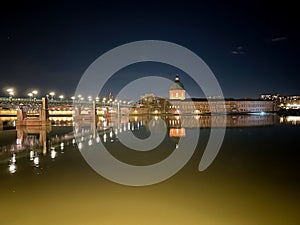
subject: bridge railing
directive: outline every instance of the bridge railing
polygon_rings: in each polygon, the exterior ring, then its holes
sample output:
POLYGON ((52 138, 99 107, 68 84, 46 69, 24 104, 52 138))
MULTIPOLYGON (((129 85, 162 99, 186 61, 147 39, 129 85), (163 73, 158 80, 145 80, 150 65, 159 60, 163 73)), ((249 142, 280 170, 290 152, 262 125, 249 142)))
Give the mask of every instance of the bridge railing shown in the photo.
MULTIPOLYGON (((5 108, 27 108, 28 110, 33 109, 37 110, 41 107, 42 99, 36 98, 22 98, 12 97, 14 98, 8 97, 0 97, 0 107, 5 108)), ((92 101, 86 100, 75 100, 75 101, 71 99, 49 99, 48 101, 48 105, 49 107, 62 106, 67 106, 71 107, 74 103, 77 105, 81 105, 83 106, 92 104, 92 101)), ((96 107, 115 107, 130 108, 133 106, 132 104, 116 102, 108 102, 96 101, 95 103, 96 107)))

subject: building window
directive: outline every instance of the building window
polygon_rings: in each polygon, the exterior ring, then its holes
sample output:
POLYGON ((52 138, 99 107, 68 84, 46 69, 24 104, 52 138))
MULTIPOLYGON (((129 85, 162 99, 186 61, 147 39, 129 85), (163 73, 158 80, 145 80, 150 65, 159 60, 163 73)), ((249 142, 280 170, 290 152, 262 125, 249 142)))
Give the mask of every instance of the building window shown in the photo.
POLYGON ((175 95, 176 95, 177 98, 178 96, 178 92, 177 91, 175 95))

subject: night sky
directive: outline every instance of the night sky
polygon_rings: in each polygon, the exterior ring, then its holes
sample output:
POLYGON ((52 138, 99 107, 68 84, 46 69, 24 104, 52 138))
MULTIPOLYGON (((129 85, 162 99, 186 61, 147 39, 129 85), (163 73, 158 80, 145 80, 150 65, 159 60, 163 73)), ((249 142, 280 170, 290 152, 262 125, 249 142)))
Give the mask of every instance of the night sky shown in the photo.
MULTIPOLYGON (((215 1, 176 1, 113 1, 49 2, 8 1, 1 3, 0 12, 0 95, 4 97, 6 88, 12 86, 17 89, 17 96, 26 96, 33 88, 40 90, 40 94, 45 94, 52 90, 67 96, 72 96, 83 73, 94 60, 107 51, 122 44, 140 40, 162 40, 176 43, 190 49, 202 58, 215 74, 223 90, 225 97, 249 97, 256 98, 263 93, 278 93, 282 95, 300 95, 299 32, 298 15, 296 3, 287 1, 265 3, 250 1, 225 1, 221 2, 215 1)), ((151 64, 131 66, 120 71, 106 86, 104 93, 111 91, 115 93, 126 83, 143 75, 163 75, 168 78, 173 79, 178 72, 186 89, 189 89, 192 97, 203 95, 187 75, 169 66, 162 66, 157 63, 151 64)))

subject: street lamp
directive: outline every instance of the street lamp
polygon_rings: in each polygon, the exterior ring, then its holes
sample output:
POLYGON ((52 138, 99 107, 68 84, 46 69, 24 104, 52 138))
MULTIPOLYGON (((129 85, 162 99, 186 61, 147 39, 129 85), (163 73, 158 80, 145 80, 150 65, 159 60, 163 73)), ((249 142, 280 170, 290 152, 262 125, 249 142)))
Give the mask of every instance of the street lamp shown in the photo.
POLYGON ((49 95, 51 96, 51 100, 54 100, 55 92, 50 92, 49 95))
POLYGON ((61 101, 64 99, 64 95, 60 95, 59 98, 61 101))
POLYGON ((14 89, 13 88, 9 88, 6 90, 10 96, 13 96, 14 94, 14 89))
POLYGON ((31 99, 33 97, 33 93, 28 93, 28 95, 30 98, 31 99))
POLYGON ((9 99, 11 103, 12 100, 13 95, 14 97, 14 89, 13 88, 9 88, 5 91, 7 91, 9 95, 9 99))
POLYGON ((35 102, 36 99, 36 95, 38 94, 38 91, 36 90, 34 90, 30 93, 34 94, 32 95, 35 102))

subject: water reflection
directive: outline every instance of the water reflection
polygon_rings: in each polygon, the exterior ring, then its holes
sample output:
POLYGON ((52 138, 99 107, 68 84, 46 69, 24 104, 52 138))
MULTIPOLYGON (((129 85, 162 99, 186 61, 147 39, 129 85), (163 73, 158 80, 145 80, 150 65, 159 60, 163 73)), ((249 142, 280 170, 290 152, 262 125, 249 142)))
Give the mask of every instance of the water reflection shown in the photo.
MULTIPOLYGON (((17 159, 24 158, 28 158, 28 160, 34 168, 39 168, 41 163, 41 157, 46 157, 50 155, 51 159, 55 159, 57 155, 56 149, 60 149, 62 153, 65 143, 67 143, 74 138, 70 132, 70 128, 68 133, 64 133, 60 135, 52 133, 52 126, 37 127, 31 126, 23 127, 25 126, 17 126, 15 132, 9 131, 3 131, 0 135, 5 137, 8 139, 12 139, 12 137, 16 137, 15 142, 11 142, 11 143, 0 147, 0 153, 2 157, 0 159, 0 163, 4 163, 10 154, 11 156, 8 161, 9 162, 8 169, 9 173, 13 174, 17 172, 18 167, 17 166, 17 159), (49 150, 51 154, 48 154, 49 150)), ((39 173, 36 169, 35 173, 39 173)))
MULTIPOLYGON (((115 118, 104 118, 96 124, 85 122, 76 124, 76 135, 72 127, 60 126, 42 130, 23 129, 0 131, 0 156, 1 198, 4 203, 1 210, 6 213, 2 219, 3 224, 33 224, 32 209, 28 204, 36 206, 34 219, 41 221, 51 221, 60 224, 82 224, 86 223, 111 224, 181 224, 185 223, 192 224, 295 224, 299 219, 298 207, 299 201, 299 168, 297 148, 294 141, 299 132, 299 117, 254 117, 248 118, 236 116, 226 120, 232 125, 228 132, 222 150, 211 168, 200 174, 196 168, 202 155, 202 151, 197 151, 189 163, 180 172, 170 179, 157 185, 140 188, 135 188, 117 185, 108 181, 94 173, 84 161, 78 150, 105 140, 105 145, 112 147, 115 152, 123 153, 118 137, 121 132, 132 132, 137 136, 142 133, 148 134, 159 117, 130 117, 119 120, 115 118), (21 208, 16 218, 15 211, 8 209, 21 208), (76 148, 75 135, 81 140, 76 148), (55 207, 55 215, 43 212, 52 212, 55 207), (131 214, 133 208, 138 212, 131 214), (44 144, 47 151, 43 154, 44 144), (281 210, 284 204, 285 210, 281 210), (216 216, 216 212, 221 212, 216 216)), ((175 140, 181 136, 187 138, 189 129, 201 127, 201 135, 209 134, 209 118, 197 117, 172 117, 164 118, 168 126, 169 139, 175 140)), ((166 157, 173 152, 168 152, 168 148, 178 147, 177 143, 169 141, 160 148, 160 154, 166 157)), ((151 158, 156 151, 151 151, 142 160, 151 158)), ((200 147, 206 145, 200 139, 200 147)))
POLYGON ((186 135, 185 128, 181 127, 182 128, 170 128, 169 135, 171 137, 185 137, 186 135))
POLYGON ((1 116, 3 117, 0 116, 0 131, 6 129, 10 129, 15 127, 16 125, 16 117, 5 117, 1 116))
MULTIPOLYGON (((99 117, 97 123, 90 121, 75 121, 62 119, 57 121, 70 121, 74 127, 74 133, 71 126, 67 132, 59 134, 51 131, 56 127, 16 127, 16 138, 14 143, 0 147, 0 153, 6 154, 6 159, 8 163, 8 169, 9 173, 13 174, 17 172, 17 159, 25 157, 32 163, 33 167, 38 168, 41 166, 41 157, 48 157, 53 161, 58 157, 63 155, 66 145, 76 146, 76 140, 79 151, 86 146, 91 146, 100 142, 114 144, 118 139, 118 134, 122 132, 146 133, 150 133, 150 126, 155 127, 157 119, 164 119, 168 129, 168 135, 175 143, 175 147, 178 147, 178 138, 186 136, 186 129, 197 128, 210 128, 212 120, 215 120, 217 126, 235 127, 246 127, 269 126, 281 124, 287 124, 300 125, 300 117, 291 116, 285 117, 280 117, 270 114, 265 116, 255 115, 233 115, 227 116, 221 115, 213 117, 209 116, 168 116, 163 118, 156 116, 152 117, 148 116, 138 116, 117 118, 115 117, 109 118, 99 117)), ((0 137, 7 131, 3 131, 0 133, 0 137)))
POLYGON ((51 159, 55 159, 56 158, 57 152, 56 152, 54 147, 51 147, 51 159))
POLYGON ((53 127, 54 126, 72 126, 73 122, 73 117, 71 116, 50 116, 49 119, 53 127))
POLYGON ((202 128, 210 128, 213 120, 216 127, 249 127, 266 126, 279 124, 279 118, 277 115, 269 114, 267 115, 224 115, 208 116, 210 115, 184 116, 176 116, 166 117, 166 121, 169 127, 178 127, 193 128, 197 127, 202 128))
POLYGON ((10 160, 9 168, 9 172, 12 173, 12 174, 16 172, 16 164, 15 166, 16 162, 16 156, 13 152, 11 159, 10 160))
POLYGON ((280 123, 282 124, 286 124, 299 125, 300 123, 300 116, 288 116, 284 117, 280 117, 280 123))

